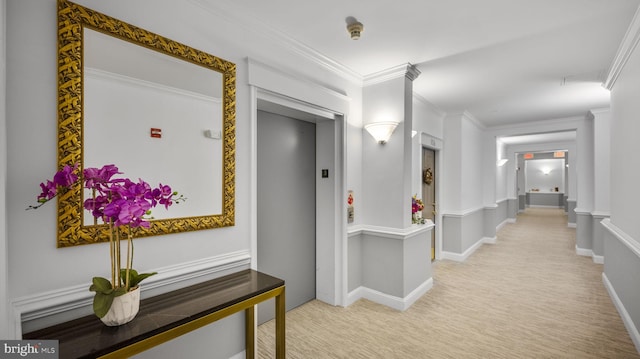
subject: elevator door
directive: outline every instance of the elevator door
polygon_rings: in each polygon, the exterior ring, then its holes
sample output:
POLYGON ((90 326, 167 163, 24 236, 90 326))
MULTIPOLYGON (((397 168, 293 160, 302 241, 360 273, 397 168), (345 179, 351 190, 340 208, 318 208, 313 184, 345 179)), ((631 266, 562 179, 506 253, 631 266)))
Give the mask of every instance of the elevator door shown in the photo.
MULTIPOLYGON (((286 290, 286 309, 290 310, 315 298, 316 288, 315 278, 316 254, 316 185, 315 180, 316 134, 315 124, 258 110, 257 134, 257 270, 285 280, 286 290)), ((260 305, 258 312, 258 322, 262 323, 275 317, 273 299, 260 305)))

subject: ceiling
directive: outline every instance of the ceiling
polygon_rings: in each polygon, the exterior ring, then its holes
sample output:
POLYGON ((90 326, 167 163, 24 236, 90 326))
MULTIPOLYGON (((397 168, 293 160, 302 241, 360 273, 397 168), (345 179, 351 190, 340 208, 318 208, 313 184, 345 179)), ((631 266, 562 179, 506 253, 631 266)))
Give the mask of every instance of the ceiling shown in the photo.
POLYGON ((200 0, 217 7, 222 6, 237 17, 279 34, 287 41, 304 45, 363 77, 410 62, 422 72, 414 82, 414 92, 447 113, 459 113, 466 111, 488 127, 585 115, 589 110, 609 106, 609 93, 602 85, 612 61, 639 4, 640 0, 397 0, 328 0, 309 2, 294 0, 200 0), (351 40, 346 29, 348 16, 365 24, 360 40, 351 40))

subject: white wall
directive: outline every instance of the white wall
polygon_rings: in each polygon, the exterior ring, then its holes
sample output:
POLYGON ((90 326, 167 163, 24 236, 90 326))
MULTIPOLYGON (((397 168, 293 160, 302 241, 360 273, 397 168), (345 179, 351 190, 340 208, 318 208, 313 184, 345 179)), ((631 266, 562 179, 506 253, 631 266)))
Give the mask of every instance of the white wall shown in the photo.
POLYGON ((632 54, 619 78, 612 89, 611 98, 612 119, 611 126, 611 222, 635 240, 640 242, 640 224, 637 207, 640 200, 640 191, 638 191, 638 183, 640 183, 640 167, 632 164, 632 159, 640 149, 640 142, 637 138, 637 134, 640 134, 640 123, 637 119, 640 112, 640 102, 637 97, 640 80, 640 51, 635 50, 632 54))
POLYGON ((410 132, 412 119, 406 111, 405 104, 406 84, 407 80, 403 75, 384 82, 375 83, 364 87, 363 92, 363 116, 367 123, 390 121, 400 122, 387 144, 379 144, 363 129, 363 212, 366 224, 377 226, 395 228, 404 228, 410 225, 410 208, 411 193, 410 183, 405 187, 405 179, 410 181, 411 161, 405 161, 406 155, 411 155, 411 138, 405 134, 406 126, 410 132))
POLYGON ((564 171, 565 173, 564 159, 540 159, 536 160, 529 160, 525 161, 525 184, 527 192, 537 189, 541 192, 553 192, 557 186, 558 188, 558 192, 564 192, 564 171))
MULTIPOLYGON (((466 210, 479 207, 483 205, 484 193, 485 168, 487 155, 485 149, 483 140, 484 136, 483 130, 477 125, 476 121, 471 119, 465 114, 462 123, 462 153, 461 164, 462 168, 461 189, 461 209, 466 210)), ((495 163, 493 160, 493 155, 490 162, 495 163)))
POLYGON ((432 104, 418 96, 414 95, 413 100, 413 130, 417 132, 412 138, 412 194, 417 194, 420 199, 422 196, 422 146, 426 145, 433 148, 438 147, 438 143, 442 143, 443 133, 443 121, 446 114, 432 104), (422 143, 422 134, 425 134, 434 139, 435 145, 428 143, 422 143), (441 141, 436 142, 437 138, 441 141))
MULTIPOLYGON (((57 104, 56 77, 57 69, 56 52, 56 0, 30 0, 25 1, 10 1, 7 5, 8 36, 7 41, 7 188, 6 207, 8 219, 7 234, 10 249, 6 255, 9 271, 7 292, 10 299, 22 298, 78 285, 89 285, 90 277, 108 273, 108 258, 106 244, 56 249, 56 203, 50 203, 35 211, 25 211, 26 206, 33 203, 39 191, 39 183, 55 173, 57 158, 56 124, 57 104)), ((258 58, 287 73, 295 74, 296 81, 327 85, 351 100, 355 112, 345 111, 348 126, 345 144, 355 141, 355 148, 346 151, 347 167, 352 177, 347 176, 347 186, 361 194, 360 170, 361 100, 360 87, 347 76, 330 71, 317 63, 305 60, 284 42, 274 41, 270 34, 263 34, 250 27, 238 26, 237 19, 201 6, 199 2, 187 1, 178 6, 171 0, 146 0, 134 2, 119 0, 108 2, 85 0, 78 3, 230 61, 237 64, 236 120, 236 226, 226 228, 175 234, 136 240, 135 266, 140 270, 146 271, 239 252, 250 252, 251 248, 251 170, 251 110, 246 57, 258 58)), ((218 323, 206 328, 217 341, 209 344, 221 345, 233 354, 242 350, 244 340, 234 331, 228 335, 218 323)), ((309 103, 316 103, 316 93, 303 90, 296 93, 297 98, 309 103)), ((267 80, 268 87, 279 89, 287 85, 267 80)), ((188 340, 164 345, 200 345, 188 340)), ((242 318, 234 317, 233 322, 240 323, 242 318)), ((282 91, 292 92, 291 87, 282 91)))
POLYGON ((611 90, 611 151, 610 164, 611 168, 610 185, 610 223, 605 220, 607 232, 604 243, 604 281, 638 351, 640 352, 640 289, 637 278, 640 271, 640 221, 638 221, 638 204, 640 200, 640 192, 637 187, 640 182, 640 170, 633 158, 640 149, 640 142, 636 138, 640 130, 640 122, 638 118, 640 111, 640 103, 637 97, 640 81, 640 52, 637 47, 640 31, 640 7, 614 61, 607 85, 611 90))
POLYGON ((601 213, 608 214, 610 207, 610 180, 611 176, 610 161, 611 155, 610 151, 611 145, 611 111, 608 109, 593 110, 591 111, 594 117, 594 211, 601 213))
POLYGON ((495 145, 496 147, 495 184, 495 193, 496 201, 500 201, 508 198, 507 183, 508 173, 508 169, 511 169, 513 167, 506 165, 510 162, 512 165, 516 160, 514 156, 509 157, 506 144, 505 144, 498 140, 495 145), (497 161, 501 159, 508 159, 508 162, 501 166, 497 166, 497 161))
POLYGON ((474 119, 468 114, 449 115, 444 121, 444 157, 442 167, 442 206, 443 212, 454 213, 478 208, 483 206, 483 193, 486 169, 485 164, 486 160, 485 141, 485 135, 474 119))
POLYGON ((461 115, 453 115, 445 117, 443 131, 446 140, 443 144, 443 159, 441 168, 441 182, 440 180, 442 194, 440 208, 443 213, 458 211, 462 209, 462 199, 460 189, 462 185, 462 168, 461 157, 463 156, 462 147, 462 122, 463 120, 461 115))

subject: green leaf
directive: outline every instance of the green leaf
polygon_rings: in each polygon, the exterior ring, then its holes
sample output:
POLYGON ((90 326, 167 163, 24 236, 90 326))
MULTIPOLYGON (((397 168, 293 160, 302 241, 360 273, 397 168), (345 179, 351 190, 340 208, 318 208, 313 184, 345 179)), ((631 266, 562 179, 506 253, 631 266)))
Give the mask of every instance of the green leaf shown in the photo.
POLYGON ((112 292, 114 290, 110 281, 104 278, 100 277, 94 277, 92 280, 93 285, 91 285, 89 290, 98 293, 108 294, 112 292))
POLYGON ((139 285, 140 282, 149 277, 153 275, 157 274, 157 272, 153 272, 151 273, 147 273, 137 274, 136 272, 137 275, 131 279, 131 286, 132 288, 139 285))
POLYGON ((127 292, 126 288, 122 287, 119 287, 113 291, 113 296, 115 297, 120 296, 127 293, 127 292))
MULTIPOLYGON (((149 277, 153 275, 157 274, 157 272, 147 273, 137 274, 139 273, 135 270, 130 268, 129 275, 129 282, 130 288, 134 288, 139 285, 140 282, 149 277)), ((125 284, 126 276, 126 269, 121 269, 121 277, 123 282, 123 286, 125 284)))
POLYGON ((113 300, 115 296, 114 293, 106 294, 97 291, 93 301, 93 309, 95 314, 100 318, 105 316, 109 310, 112 304, 113 300))

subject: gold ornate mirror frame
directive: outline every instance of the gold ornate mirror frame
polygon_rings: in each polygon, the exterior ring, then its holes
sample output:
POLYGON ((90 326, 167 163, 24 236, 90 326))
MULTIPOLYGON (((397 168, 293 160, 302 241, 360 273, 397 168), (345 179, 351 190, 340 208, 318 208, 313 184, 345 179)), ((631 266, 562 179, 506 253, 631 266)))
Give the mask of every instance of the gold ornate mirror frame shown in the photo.
MULTIPOLYGON (((83 165, 83 95, 83 29, 86 27, 204 67, 220 73, 223 79, 223 111, 222 140, 223 156, 221 172, 223 177, 222 200, 222 213, 218 214, 190 217, 152 220, 149 229, 141 227, 135 232, 135 237, 149 236, 230 226, 235 224, 235 114, 236 68, 235 64, 150 32, 65 0, 58 0, 58 169, 67 164, 79 163, 81 172, 83 165)), ((64 247, 108 241, 108 229, 106 225, 84 225, 83 192, 80 180, 71 190, 58 196, 58 228, 57 243, 58 247, 64 247)))

